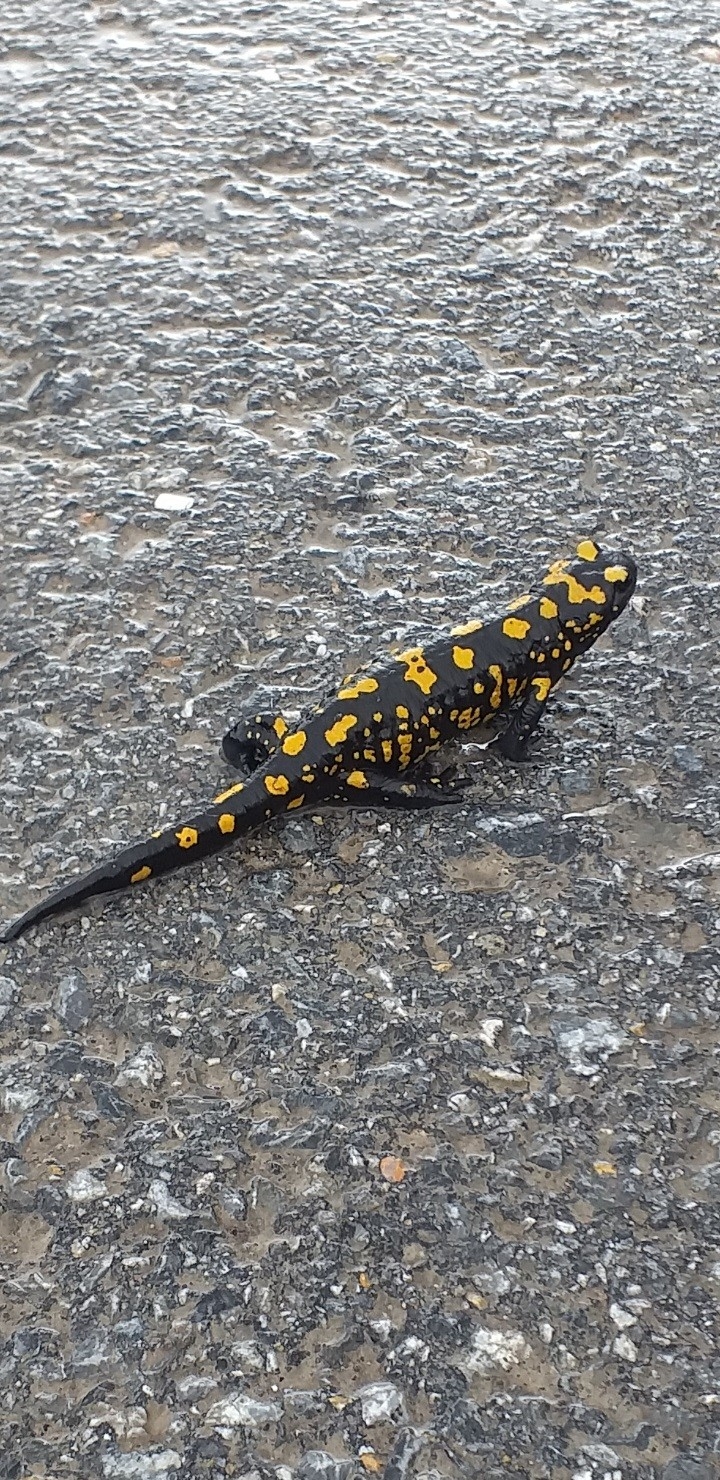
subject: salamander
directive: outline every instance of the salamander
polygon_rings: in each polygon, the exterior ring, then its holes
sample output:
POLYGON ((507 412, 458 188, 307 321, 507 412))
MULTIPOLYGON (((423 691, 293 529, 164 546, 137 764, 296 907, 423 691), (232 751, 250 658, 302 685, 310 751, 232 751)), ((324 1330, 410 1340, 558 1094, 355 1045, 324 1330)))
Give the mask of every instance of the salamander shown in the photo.
POLYGON ((224 757, 247 774, 214 797, 211 806, 180 823, 160 830, 82 876, 73 879, 27 910, 0 938, 9 942, 34 924, 97 895, 132 887, 219 852, 257 826, 282 813, 294 814, 307 805, 352 805, 358 807, 427 808, 459 801, 464 782, 429 772, 426 760, 452 739, 466 738, 501 716, 507 721, 493 742, 510 761, 522 760, 557 683, 625 608, 636 585, 637 569, 630 554, 602 552, 591 538, 581 540, 573 557, 552 563, 534 592, 521 595, 492 621, 469 620, 431 641, 411 645, 382 662, 345 677, 332 694, 296 725, 279 715, 260 715, 234 726, 222 740, 224 757))

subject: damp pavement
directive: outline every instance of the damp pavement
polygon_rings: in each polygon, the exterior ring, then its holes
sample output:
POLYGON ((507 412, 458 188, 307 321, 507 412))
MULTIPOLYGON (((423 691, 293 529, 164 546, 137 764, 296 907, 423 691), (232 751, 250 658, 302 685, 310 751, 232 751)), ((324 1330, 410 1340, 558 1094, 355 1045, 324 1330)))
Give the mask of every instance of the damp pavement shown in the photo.
POLYGON ((642 577, 632 607, 576 670, 553 706, 531 764, 513 769, 469 746, 458 762, 477 782, 462 805, 430 817, 327 811, 273 826, 211 863, 36 931, 1 951, 0 1478, 111 1480, 556 1480, 709 1480, 718 1473, 718 866, 718 263, 720 31, 701 3, 452 3, 95 3, 5 0, 0 54, 2 633, 1 911, 7 921, 49 887, 202 802, 229 779, 218 737, 244 711, 310 703, 346 668, 416 633, 494 611, 585 534, 635 553, 642 577))

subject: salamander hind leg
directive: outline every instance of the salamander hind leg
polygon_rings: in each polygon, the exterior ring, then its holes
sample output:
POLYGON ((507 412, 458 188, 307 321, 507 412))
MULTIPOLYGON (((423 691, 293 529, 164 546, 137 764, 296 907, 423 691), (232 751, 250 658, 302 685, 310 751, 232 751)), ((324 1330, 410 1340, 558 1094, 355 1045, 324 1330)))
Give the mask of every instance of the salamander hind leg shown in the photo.
POLYGON ((232 767, 246 774, 250 774, 261 767, 277 750, 290 727, 282 716, 265 713, 237 722, 224 736, 221 743, 222 754, 232 767))
POLYGON ((341 779, 341 785, 329 800, 334 804, 352 805, 361 808, 424 809, 462 802, 465 789, 474 783, 468 778, 451 777, 446 774, 422 779, 400 778, 366 768, 350 772, 341 779))

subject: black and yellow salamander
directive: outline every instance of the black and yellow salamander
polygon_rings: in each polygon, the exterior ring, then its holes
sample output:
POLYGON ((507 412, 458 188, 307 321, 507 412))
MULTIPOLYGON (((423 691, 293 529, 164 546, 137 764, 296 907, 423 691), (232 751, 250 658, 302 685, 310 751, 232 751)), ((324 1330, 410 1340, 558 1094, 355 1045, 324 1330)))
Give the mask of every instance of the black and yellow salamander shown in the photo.
POLYGON ((521 760, 556 683, 626 607, 636 584, 636 564, 628 554, 603 553, 591 539, 583 539, 573 558, 552 563, 536 591, 514 600, 504 614, 491 621, 470 620, 430 642, 406 648, 383 663, 343 679, 334 694, 296 726, 277 716, 261 716, 235 726, 222 741, 227 760, 251 773, 215 797, 209 809, 120 852, 115 859, 64 885, 24 913, 0 938, 9 942, 35 923, 97 895, 140 884, 220 851, 266 819, 310 805, 348 804, 360 807, 424 808, 460 800, 462 783, 429 774, 422 763, 450 739, 471 736, 479 727, 500 716, 508 718, 495 743, 507 759, 521 760))

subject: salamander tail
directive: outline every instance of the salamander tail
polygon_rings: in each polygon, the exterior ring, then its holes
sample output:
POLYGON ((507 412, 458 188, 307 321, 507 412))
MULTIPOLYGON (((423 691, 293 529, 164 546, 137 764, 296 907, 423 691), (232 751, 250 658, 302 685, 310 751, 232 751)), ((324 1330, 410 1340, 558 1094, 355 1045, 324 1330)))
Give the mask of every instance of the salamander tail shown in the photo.
POLYGON ((0 942, 13 941, 31 926, 47 918, 71 909, 94 896, 113 893, 163 875, 216 853, 231 843, 236 835, 247 830, 254 820, 244 809, 232 810, 235 799, 229 800, 232 792, 244 790, 240 785, 220 797, 221 804, 172 829, 160 831, 144 842, 132 845, 119 853, 113 860, 67 883, 30 908, 0 935, 0 942))

